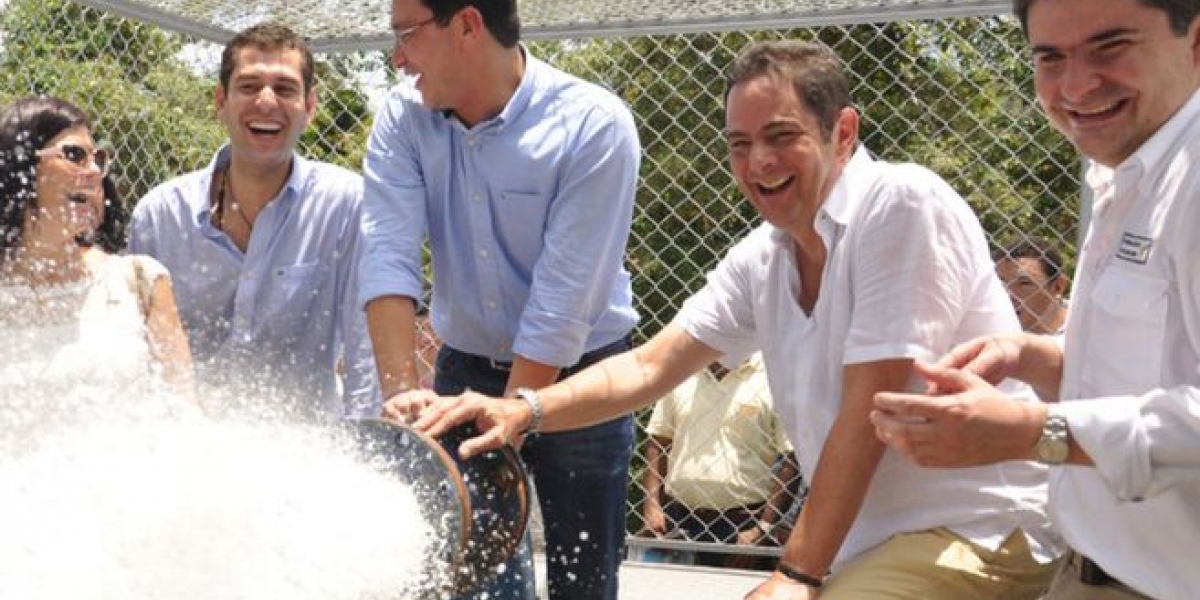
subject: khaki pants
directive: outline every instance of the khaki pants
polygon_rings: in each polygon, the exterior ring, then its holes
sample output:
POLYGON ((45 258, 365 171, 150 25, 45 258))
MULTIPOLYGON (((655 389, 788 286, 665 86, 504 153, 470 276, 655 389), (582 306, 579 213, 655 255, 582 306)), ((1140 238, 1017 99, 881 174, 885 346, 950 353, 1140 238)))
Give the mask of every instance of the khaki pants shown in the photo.
POLYGON ((1125 585, 1118 582, 1100 586, 1084 584, 1080 579, 1081 556, 1071 551, 1063 561, 1062 565, 1053 582, 1049 591, 1043 600, 1152 600, 1147 596, 1139 593, 1125 585))
POLYGON ((932 530, 896 536, 847 564, 827 581, 820 594, 822 600, 1035 600, 1044 593, 1058 567, 1058 563, 1040 564, 1033 558, 1023 533, 1017 530, 994 552, 973 544, 943 527, 932 530))

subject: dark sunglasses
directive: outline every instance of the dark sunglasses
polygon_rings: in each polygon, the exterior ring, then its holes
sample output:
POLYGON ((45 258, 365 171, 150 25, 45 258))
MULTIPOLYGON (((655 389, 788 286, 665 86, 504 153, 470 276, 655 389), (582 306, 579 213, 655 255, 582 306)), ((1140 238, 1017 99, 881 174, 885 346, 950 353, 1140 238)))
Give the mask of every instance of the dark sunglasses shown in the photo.
POLYGON ((52 156, 60 157, 67 160, 82 168, 87 168, 89 160, 94 163, 102 176, 107 175, 114 159, 114 155, 111 149, 103 148, 89 149, 80 145, 67 143, 52 147, 45 148, 36 152, 39 157, 52 156))

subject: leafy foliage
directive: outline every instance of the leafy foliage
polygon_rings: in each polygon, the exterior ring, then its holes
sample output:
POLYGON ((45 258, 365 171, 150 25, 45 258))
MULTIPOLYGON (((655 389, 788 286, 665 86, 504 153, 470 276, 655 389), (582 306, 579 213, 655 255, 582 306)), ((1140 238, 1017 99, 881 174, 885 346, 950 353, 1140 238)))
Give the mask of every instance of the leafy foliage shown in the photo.
POLYGON ((921 163, 942 175, 973 206, 993 241, 1028 233, 1064 240, 1065 254, 1070 254, 1078 208, 1077 158, 1069 144, 1050 129, 1029 96, 1031 75, 1027 60, 1011 51, 1025 44, 1012 19, 992 17, 928 22, 900 22, 786 31, 738 32, 537 43, 532 51, 559 66, 612 89, 629 103, 639 127, 644 154, 629 261, 641 310, 645 313, 641 332, 648 336, 667 323, 686 297, 702 286, 704 277, 728 248, 759 222, 755 212, 741 197, 727 169, 723 127, 724 71, 742 47, 754 41, 786 37, 818 40, 832 47, 845 63, 863 120, 861 138, 866 147, 881 159, 921 163))

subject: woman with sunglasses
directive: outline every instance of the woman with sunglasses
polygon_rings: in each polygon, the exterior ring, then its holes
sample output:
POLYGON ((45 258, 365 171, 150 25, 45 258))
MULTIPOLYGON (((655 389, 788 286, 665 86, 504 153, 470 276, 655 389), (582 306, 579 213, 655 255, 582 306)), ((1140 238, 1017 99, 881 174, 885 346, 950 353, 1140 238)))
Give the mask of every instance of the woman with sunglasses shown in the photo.
POLYGON ((112 152, 96 147, 87 114, 67 101, 47 96, 19 98, 0 113, 0 339, 0 396, 36 401, 66 394, 94 399, 165 391, 192 396, 191 358, 166 270, 150 257, 116 255, 122 210, 109 172, 112 152))

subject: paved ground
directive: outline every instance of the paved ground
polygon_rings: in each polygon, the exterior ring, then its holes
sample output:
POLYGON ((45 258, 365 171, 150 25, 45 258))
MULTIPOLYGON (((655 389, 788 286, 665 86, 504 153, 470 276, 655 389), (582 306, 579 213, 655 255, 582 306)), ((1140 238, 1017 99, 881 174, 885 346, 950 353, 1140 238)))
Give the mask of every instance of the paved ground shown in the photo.
MULTIPOLYGON (((619 600, 740 600, 756 585, 765 579, 768 574, 760 571, 747 571, 657 563, 651 563, 626 560, 621 566, 619 600)), ((545 586, 545 567, 543 549, 540 543, 543 537, 540 515, 535 508, 529 524, 534 542, 535 561, 537 570, 539 598, 547 598, 545 586)), ((530 503, 536 507, 537 503, 534 498, 530 503)))
MULTIPOLYGON (((620 577, 620 600, 740 600, 756 585, 766 578, 766 573, 758 572, 653 563, 645 563, 627 560, 622 565, 620 577)), ((538 555, 539 598, 546 598, 544 568, 542 557, 538 555)))
POLYGON ((756 585, 765 579, 768 573, 649 563, 627 562, 622 565, 620 600, 668 600, 675 599, 698 600, 740 600, 756 585))

